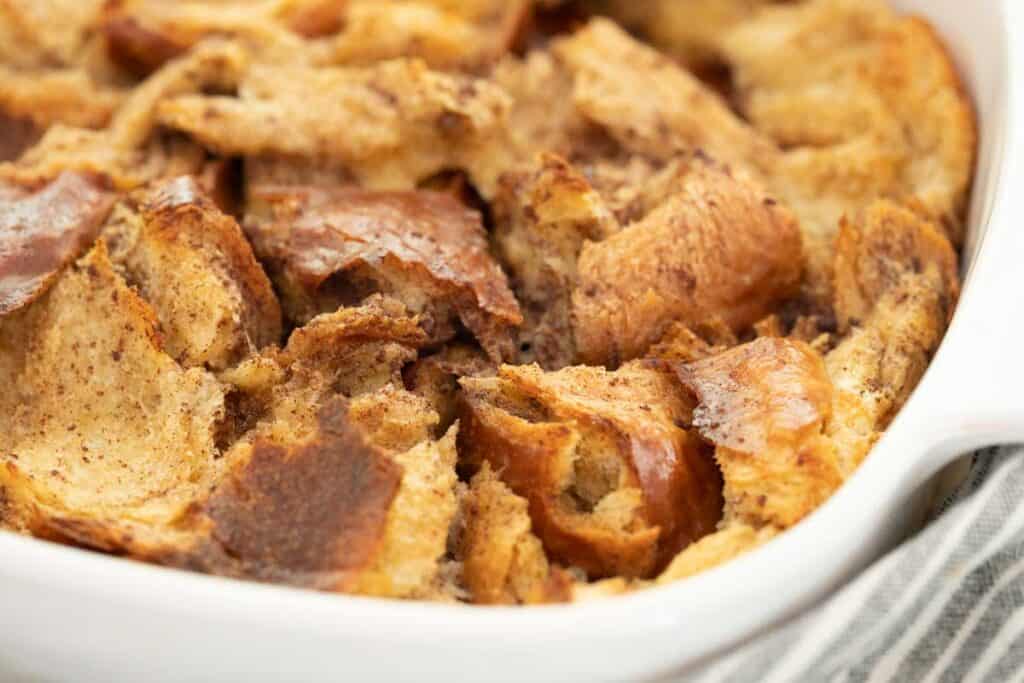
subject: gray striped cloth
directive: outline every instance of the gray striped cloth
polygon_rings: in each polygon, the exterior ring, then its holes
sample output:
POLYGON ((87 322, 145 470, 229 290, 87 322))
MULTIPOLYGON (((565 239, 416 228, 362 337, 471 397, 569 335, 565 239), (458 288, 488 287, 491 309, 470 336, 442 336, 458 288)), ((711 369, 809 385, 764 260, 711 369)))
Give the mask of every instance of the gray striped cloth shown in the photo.
POLYGON ((863 572, 858 578, 803 616, 752 641, 681 679, 690 682, 889 681, 985 682, 1024 681, 1024 553, 1024 446, 985 450, 974 455, 969 475, 941 504, 928 526, 863 572))

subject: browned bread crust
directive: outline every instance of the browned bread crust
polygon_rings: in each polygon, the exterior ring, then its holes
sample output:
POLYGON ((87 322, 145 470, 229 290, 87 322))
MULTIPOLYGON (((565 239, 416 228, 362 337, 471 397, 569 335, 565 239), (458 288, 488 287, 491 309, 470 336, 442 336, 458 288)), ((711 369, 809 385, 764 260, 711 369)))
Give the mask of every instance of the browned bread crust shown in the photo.
POLYGON ((505 275, 490 256, 479 213, 467 208, 451 195, 432 191, 378 192, 344 188, 330 190, 314 187, 254 187, 249 190, 251 213, 246 229, 261 257, 270 265, 292 319, 302 324, 318 313, 354 303, 377 291, 400 299, 415 313, 419 314, 431 340, 437 344, 452 338, 456 320, 470 330, 494 359, 511 359, 514 354, 512 331, 521 321, 518 305, 507 286, 505 275))

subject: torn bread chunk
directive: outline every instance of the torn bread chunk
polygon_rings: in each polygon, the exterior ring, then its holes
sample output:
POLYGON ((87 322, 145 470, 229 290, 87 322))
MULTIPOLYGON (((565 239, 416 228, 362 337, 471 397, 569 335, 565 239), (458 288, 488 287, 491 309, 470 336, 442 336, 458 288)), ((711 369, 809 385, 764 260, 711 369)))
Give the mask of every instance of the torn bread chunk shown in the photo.
POLYGON ((558 157, 546 154, 532 173, 506 175, 494 204, 494 239, 499 257, 506 266, 525 313, 521 338, 523 355, 552 370, 579 362, 612 367, 642 355, 675 322, 692 325, 715 319, 738 333, 799 292, 802 263, 801 239, 796 222, 788 211, 755 186, 702 156, 678 157, 648 178, 651 182, 630 197, 630 213, 639 218, 622 228, 602 197, 579 170, 558 157))
POLYGON ((235 220, 221 212, 199 188, 195 180, 187 176, 157 183, 136 192, 117 207, 103 232, 114 263, 156 311, 167 352, 185 367, 200 366, 219 372, 281 338, 281 312, 270 283, 235 220))
MULTIPOLYGON (((215 480, 194 486, 173 518, 123 516, 106 518, 74 511, 45 520, 46 536, 153 562, 221 575, 334 591, 407 598, 450 599, 456 591, 442 571, 448 534, 456 512, 455 426, 440 440, 432 436, 438 417, 424 400, 401 389, 399 369, 416 353, 407 345, 422 342, 422 332, 397 302, 377 299, 362 307, 319 318, 294 334, 285 350, 270 349, 224 373, 216 427, 210 430, 210 443, 224 443, 215 480), (224 432, 232 424, 236 434, 224 432)), ((138 449, 139 461, 154 457, 146 449, 138 449)), ((88 503, 95 503, 93 492, 82 492, 88 503)))
POLYGON ((281 443, 294 443, 314 437, 324 411, 339 397, 347 399, 345 418, 371 448, 377 449, 401 469, 401 481, 388 509, 379 544, 362 572, 340 589, 347 592, 405 598, 452 599, 456 589, 445 579, 442 563, 450 527, 456 514, 455 425, 439 431, 439 416, 427 400, 404 389, 401 370, 416 357, 416 350, 427 341, 418 323, 398 301, 375 296, 362 306, 320 316, 293 332, 286 348, 251 359, 226 375, 237 387, 229 398, 241 425, 253 425, 237 448, 246 451, 246 443, 261 438, 281 443))
POLYGON ((573 364, 576 359, 572 313, 572 293, 578 279, 577 264, 581 251, 588 240, 599 241, 616 232, 619 226, 599 195, 576 169, 559 157, 550 154, 540 157, 537 169, 504 176, 493 205, 495 227, 493 235, 498 257, 508 270, 524 314, 520 359, 524 362, 535 360, 545 368, 556 369, 573 364))
POLYGON ((724 480, 724 514, 719 529, 683 549, 657 578, 658 584, 679 579, 710 569, 758 546, 801 520, 831 495, 844 480, 841 447, 829 435, 835 391, 820 354, 802 342, 772 337, 763 337, 704 359, 675 366, 679 379, 693 394, 697 404, 691 415, 694 429, 715 447, 715 458, 724 480))
POLYGON ((283 349, 270 347, 222 374, 221 379, 231 386, 229 406, 235 433, 222 437, 229 443, 258 434, 286 444, 307 439, 315 432, 319 411, 332 396, 340 396, 357 401, 363 418, 360 425, 379 435, 383 446, 403 445, 407 448, 425 437, 438 419, 425 400, 421 399, 421 415, 407 414, 398 420, 383 420, 379 412, 374 416, 372 395, 385 396, 391 387, 402 388, 401 369, 417 358, 417 350, 426 344, 426 335, 400 302, 377 295, 368 299, 361 305, 318 316, 304 326, 293 331, 283 349), (418 435, 410 441, 384 430, 387 426, 397 426, 400 433, 418 435))
POLYGON ((948 239, 936 224, 906 208, 884 200, 875 202, 840 227, 835 264, 835 308, 841 329, 846 335, 826 357, 826 367, 837 389, 835 416, 831 428, 833 439, 846 445, 840 450, 842 470, 848 475, 857 466, 909 396, 926 369, 945 332, 960 291, 956 255, 948 239))
POLYGON ((533 604, 566 601, 569 595, 570 578, 568 574, 550 565, 540 541, 533 532, 527 499, 517 495, 498 477, 488 463, 484 463, 480 470, 473 478, 462 503, 462 525, 455 555, 463 564, 462 578, 471 601, 478 604, 533 604))
POLYGON ((445 554, 450 527, 456 514, 456 443, 457 426, 452 426, 440 440, 424 440, 391 458, 402 468, 402 481, 389 511, 382 545, 371 566, 361 573, 353 591, 361 594, 424 599, 449 599, 453 589, 445 583, 440 572, 440 561, 445 554))
POLYGON ((254 65, 239 85, 239 97, 189 95, 167 99, 159 106, 159 120, 165 125, 184 132, 221 154, 246 156, 277 155, 306 157, 343 164, 365 187, 380 189, 407 189, 443 169, 461 167, 466 156, 476 152, 500 124, 509 104, 505 93, 482 79, 432 71, 420 60, 404 59, 382 62, 366 68, 318 68, 254 65))
POLYGON ((58 277, 62 269, 88 248, 100 229, 114 201, 114 196, 101 179, 91 175, 66 172, 37 190, 8 183, 0 184, 0 318, 29 304, 42 295, 58 277))
POLYGON ((321 409, 316 435, 307 441, 287 445, 256 439, 247 458, 240 460, 200 508, 198 524, 207 527, 191 547, 180 551, 157 550, 153 558, 172 564, 181 564, 212 573, 345 592, 352 590, 362 572, 371 567, 382 544, 390 508, 396 499, 403 474, 401 467, 363 439, 359 431, 347 421, 344 401, 334 400, 321 409))
POLYGON ((796 293, 800 280, 802 257, 799 231, 791 214, 755 187, 739 181, 717 167, 694 162, 676 181, 676 192, 646 216, 603 241, 585 244, 579 257, 577 282, 572 295, 575 340, 581 361, 613 365, 638 356, 662 336, 672 320, 693 324, 716 317, 738 332, 796 293))
POLYGON ((54 177, 64 170, 78 170, 108 176, 116 187, 123 189, 133 188, 150 180, 197 172, 206 160, 205 152, 192 142, 157 131, 156 111, 158 104, 166 98, 211 87, 234 87, 246 63, 246 55, 237 45, 216 41, 199 46, 193 51, 169 63, 132 91, 104 129, 96 130, 60 125, 53 125, 41 139, 15 162, 0 164, 0 177, 28 183, 38 183, 54 177))
POLYGON ((14 320, 0 322, 0 350, 8 362, 0 365, 4 383, 11 389, 0 402, 0 485, 10 506, 28 529, 41 529, 57 518, 163 525, 173 525, 193 499, 211 488, 223 466, 214 438, 225 412, 223 388, 202 369, 183 370, 163 351, 153 310, 116 274, 102 242, 68 270, 47 294, 14 320))
POLYGON ((720 482, 717 470, 695 437, 685 429, 692 406, 671 375, 633 363, 614 372, 581 366, 547 374, 535 366, 503 366, 496 378, 464 378, 465 406, 461 419, 460 454, 467 467, 487 461, 514 492, 528 499, 534 528, 552 560, 584 569, 591 578, 618 575, 645 577, 685 545, 713 530, 721 515, 720 482))
POLYGON ((680 153, 699 147, 724 163, 755 169, 775 156, 774 146, 737 117, 717 94, 671 59, 632 38, 612 22, 598 17, 570 36, 554 42, 552 51, 574 76, 572 97, 576 107, 586 119, 600 126, 626 150, 652 158, 667 160, 680 153))
POLYGON ((808 514, 829 496, 842 481, 834 446, 824 433, 832 414, 833 387, 820 354, 804 344, 783 339, 765 337, 679 368, 681 382, 694 393, 698 403, 691 420, 701 436, 716 446, 715 458, 724 476, 725 524, 739 521, 757 527, 769 525, 787 529, 808 514))
POLYGON ((830 301, 830 268, 840 217, 853 214, 877 197, 916 202, 938 222, 956 245, 963 240, 968 192, 973 172, 977 134, 974 111, 951 59, 929 24, 919 17, 900 16, 880 0, 815 0, 804 3, 788 3, 768 8, 724 37, 725 57, 733 69, 740 107, 751 124, 788 150, 776 160, 770 189, 794 208, 801 221, 808 250, 811 291, 822 304, 830 301))
POLYGON ((283 187, 250 187, 251 215, 245 226, 258 254, 268 265, 283 295, 288 316, 301 323, 318 313, 357 303, 376 291, 400 300, 419 317, 433 344, 451 340, 459 324, 474 334, 494 360, 511 359, 514 354, 514 328, 522 321, 518 306, 507 285, 505 276, 489 254, 480 215, 446 193, 428 191, 378 192, 349 188, 283 187))

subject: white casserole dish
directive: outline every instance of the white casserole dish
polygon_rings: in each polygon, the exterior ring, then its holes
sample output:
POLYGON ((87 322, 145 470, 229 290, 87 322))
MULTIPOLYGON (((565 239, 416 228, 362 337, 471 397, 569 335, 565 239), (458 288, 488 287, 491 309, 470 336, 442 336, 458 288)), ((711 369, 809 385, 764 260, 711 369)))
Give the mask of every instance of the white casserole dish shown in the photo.
POLYGON ((990 443, 1024 439, 1024 135, 1014 127, 1024 123, 1024 5, 1014 0, 902 0, 898 8, 928 15, 951 47, 978 108, 982 144, 964 260, 967 279, 955 319, 923 382, 862 467, 831 500, 804 522, 766 546, 720 568, 670 586, 583 605, 523 608, 479 608, 398 602, 323 594, 234 581, 143 565, 0 532, 0 677, 27 675, 60 680, 276 680, 280 679, 413 680, 622 680, 666 674, 689 666, 808 606, 881 553, 905 531, 913 513, 912 494, 957 454, 990 443))

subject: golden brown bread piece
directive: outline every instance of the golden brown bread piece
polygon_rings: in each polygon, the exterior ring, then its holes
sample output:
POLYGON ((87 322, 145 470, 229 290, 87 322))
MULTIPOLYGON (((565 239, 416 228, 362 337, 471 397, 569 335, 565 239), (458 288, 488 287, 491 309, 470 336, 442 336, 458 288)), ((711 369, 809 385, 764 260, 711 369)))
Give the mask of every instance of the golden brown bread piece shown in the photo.
POLYGON ((455 555, 463 563, 462 578, 472 602, 479 604, 532 604, 565 601, 569 596, 570 577, 567 573, 550 565, 540 541, 531 529, 532 525, 526 499, 515 494, 494 472, 489 463, 485 463, 473 478, 462 504, 463 520, 455 555))
POLYGON ((710 568, 760 544, 807 514, 858 466, 921 377, 946 328, 958 291, 955 251, 938 227, 905 208, 884 200, 876 202, 841 227, 836 256, 836 310, 847 336, 822 361, 802 343, 767 337, 680 369, 681 378, 696 389, 702 404, 695 413, 694 423, 717 445, 716 455, 725 479, 726 522, 722 529, 681 552, 658 581, 674 580, 710 568), (754 458, 732 449, 758 448, 754 458))
MULTIPOLYGON (((698 361, 675 366, 679 379, 694 395, 697 405, 692 414, 693 427, 715 447, 715 457, 724 481, 725 512, 719 529, 683 549, 657 578, 658 584, 684 578, 729 560, 757 546, 801 520, 834 492, 848 472, 842 470, 838 446, 829 434, 835 392, 820 355, 805 343, 772 337, 764 337, 698 361)), ((602 590, 614 594, 631 586, 611 585, 602 590)))
POLYGON ((164 125, 183 131, 222 155, 276 155, 309 157, 344 165, 358 181, 370 188, 405 189, 443 169, 462 166, 464 157, 475 152, 498 126, 509 103, 505 94, 488 82, 466 76, 431 71, 421 60, 402 59, 382 62, 366 68, 320 68, 255 65, 248 70, 239 87, 239 97, 193 95, 167 99, 159 106, 159 119, 164 125))
POLYGON ((956 255, 947 237, 934 224, 905 208, 885 200, 875 202, 841 226, 835 263, 837 319, 848 334, 826 357, 826 365, 837 390, 835 416, 830 431, 840 447, 840 462, 845 475, 854 470, 916 386, 943 337, 959 293, 956 255))
POLYGON ((133 194, 116 208, 102 235, 110 249, 112 260, 127 279, 153 307, 159 320, 166 352, 185 367, 200 366, 219 372, 266 346, 280 342, 282 329, 280 308, 270 283, 235 220, 221 212, 190 177, 181 177, 152 185, 133 194))
POLYGON ((703 157, 677 158, 653 175, 644 189, 631 193, 628 212, 639 220, 621 228, 600 194, 579 171, 554 155, 544 155, 533 173, 507 174, 494 203, 494 242, 525 310, 523 357, 553 370, 576 362, 613 366, 641 355, 675 321, 694 326, 713 318, 740 332, 799 291, 802 258, 799 230, 790 213, 754 186, 703 157))
POLYGON ((70 517, 96 521, 170 525, 183 514, 189 503, 212 485, 224 464, 214 443, 217 425, 224 416, 224 390, 202 369, 183 370, 163 352, 154 312, 115 272, 102 242, 60 278, 50 292, 16 317, 0 323, 0 353, 7 361, 0 366, 3 383, 11 389, 0 400, 0 487, 25 526, 33 530, 52 517, 70 517))
POLYGON ((507 285, 505 275, 489 255, 486 237, 479 213, 466 207, 449 194, 430 191, 378 192, 349 188, 283 187, 250 187, 249 194, 251 213, 245 227, 258 253, 267 263, 284 296, 287 313, 295 320, 303 323, 319 312, 357 303, 370 294, 379 291, 403 301, 418 316, 433 343, 448 341, 456 332, 456 320, 472 332, 495 361, 514 357, 513 332, 521 320, 518 306, 507 285))
POLYGON ((622 177, 635 179, 637 174, 623 173, 623 167, 639 161, 643 178, 680 154, 703 149, 720 161, 753 169, 769 161, 777 151, 772 143, 737 118, 721 98, 671 59, 638 42, 606 19, 595 19, 571 35, 553 41, 549 50, 534 50, 523 59, 505 58, 494 71, 493 81, 512 97, 507 124, 481 153, 467 156, 467 167, 483 197, 493 197, 501 174, 534 164, 537 154, 550 152, 585 167, 585 175, 600 186, 600 176, 611 174, 619 188, 628 184, 622 177))
POLYGON ((100 229, 114 201, 114 197, 99 178, 89 175, 66 172, 37 190, 10 184, 0 185, 0 318, 34 301, 55 281, 64 266, 76 259, 90 244, 100 229))
MULTIPOLYGON (((401 371, 427 339, 414 318, 408 316, 400 303, 377 296, 359 308, 348 308, 318 317, 293 333, 286 348, 251 359, 225 376, 237 387, 231 399, 241 425, 254 425, 236 448, 244 453, 253 439, 264 438, 286 444, 315 438, 321 413, 338 397, 348 397, 345 418, 366 442, 400 468, 400 484, 389 507, 378 545, 363 570, 342 588, 347 592, 397 597, 449 599, 454 589, 444 581, 442 562, 449 529, 456 514, 455 438, 457 427, 451 427, 437 440, 439 417, 427 401, 403 389, 401 371)), ((329 481, 322 484, 330 492, 329 481)))
POLYGON ((575 339, 581 360, 588 363, 614 365, 642 354, 650 344, 658 340, 672 320, 695 324, 707 318, 719 318, 736 332, 752 324, 796 292, 801 277, 802 256, 799 230, 791 214, 755 187, 739 181, 715 166, 695 162, 676 179, 674 194, 645 217, 603 241, 584 245, 578 261, 579 276, 572 298, 575 339))
POLYGON ((820 355, 805 344, 782 339, 765 337, 679 368, 680 381, 693 392, 699 403, 693 414, 693 424, 702 437, 716 446, 715 457, 724 475, 725 523, 741 522, 757 527, 768 525, 785 528, 795 524, 827 498, 842 482, 834 448, 822 434, 831 416, 833 388, 820 355))
POLYGON ((828 274, 839 219, 879 197, 916 201, 941 224, 955 244, 962 240, 967 196, 973 169, 977 134, 973 109, 950 58, 930 26, 918 17, 899 17, 881 0, 817 0, 768 8, 723 39, 728 61, 734 70, 742 111, 754 126, 791 150, 780 157, 769 187, 794 208, 803 225, 812 272, 822 274, 813 284, 819 298, 827 298, 828 274))
POLYGON ((465 392, 465 407, 461 417, 460 454, 469 467, 487 460, 514 492, 528 499, 535 529, 551 559, 582 568, 593 578, 613 575, 644 576, 688 543, 711 531, 719 519, 718 474, 700 445, 681 425, 687 422, 692 405, 671 376, 656 370, 632 363, 613 373, 602 369, 578 366, 547 374, 535 366, 503 366, 496 378, 465 378, 461 382, 465 392))
POLYGON ((581 249, 588 240, 601 240, 620 229, 614 218, 597 193, 580 173, 560 157, 548 154, 541 157, 536 170, 504 175, 492 208, 495 226, 493 237, 499 259, 508 270, 512 284, 523 308, 525 320, 520 340, 524 344, 520 358, 521 362, 538 361, 544 368, 556 369, 574 363, 576 359, 572 313, 572 291, 578 279, 577 263, 581 249))
POLYGON ((230 87, 238 80, 246 62, 245 54, 238 47, 227 43, 213 42, 202 46, 179 59, 169 63, 134 90, 104 130, 91 130, 58 125, 51 127, 37 144, 28 150, 17 162, 0 164, 0 177, 35 184, 54 177, 64 170, 79 170, 107 175, 118 188, 131 188, 153 179, 197 172, 205 160, 205 153, 193 143, 159 134, 157 130, 156 108, 167 97, 208 87, 230 87))
POLYGON ((638 42, 607 19, 594 19, 578 32, 553 44, 552 51, 573 75, 572 97, 576 107, 587 120, 602 127, 624 150, 664 161, 693 148, 701 148, 722 162, 757 168, 774 154, 774 146, 736 117, 720 97, 679 65, 655 50, 638 42))
MULTIPOLYGON (((88 438, 91 468, 76 463, 65 472, 65 452, 51 444, 42 453, 15 445, 0 478, 9 505, 26 525, 44 536, 154 562, 225 575, 329 590, 398 597, 446 598, 454 589, 444 582, 440 567, 455 511, 455 427, 438 441, 431 437, 438 418, 425 401, 401 389, 399 370, 416 353, 407 344, 422 343, 423 333, 397 302, 375 299, 366 306, 319 318, 293 335, 287 348, 255 356, 223 375, 231 384, 221 385, 199 368, 176 372, 205 390, 190 386, 187 398, 203 402, 202 449, 188 452, 198 463, 176 457, 160 470, 162 448, 191 443, 177 436, 164 445, 158 432, 142 443, 127 441, 121 431, 110 431, 111 415, 131 416, 131 411, 99 406, 93 420, 73 430, 69 439, 88 438), (102 426, 115 444, 129 448, 126 454, 98 447, 92 428, 102 426), (40 490, 38 481, 54 486, 76 485, 75 492, 40 490)), ((132 362, 176 365, 155 346, 151 358, 135 359, 131 346, 111 352, 98 347, 98 360, 144 377, 132 362)), ((176 419, 152 418, 167 431, 190 426, 189 402, 169 392, 175 373, 168 374, 156 399, 172 403, 176 419)), ((118 299, 101 290, 88 293, 116 310, 133 293, 121 283, 118 299)), ((137 297, 129 300, 148 316, 150 340, 156 340, 155 317, 137 297)), ((11 412, 26 429, 33 430, 32 411, 11 412)), ((56 384, 66 377, 65 366, 51 365, 56 384)), ((112 399, 130 400, 137 411, 145 404, 129 393, 112 399)), ((134 419, 131 428, 149 430, 153 425, 134 419)), ((52 428, 63 437, 66 428, 62 420, 52 428)), ((108 262, 103 272, 118 281, 108 262)), ((121 320, 114 314, 110 323, 120 330, 121 320)), ((108 344, 125 344, 114 333, 108 344)), ((31 370, 37 361, 31 356, 25 364, 31 370)))
POLYGON ((573 161, 583 158, 600 173, 613 175, 622 162, 607 163, 608 150, 593 150, 595 127, 616 153, 664 161, 693 146, 751 176, 793 210, 799 222, 808 258, 806 295, 819 309, 826 310, 831 301, 831 264, 839 218, 877 197, 915 198, 958 238, 976 140, 972 111, 946 54, 923 21, 897 18, 888 8, 838 0, 821 1, 766 8, 728 34, 726 55, 737 72, 744 103, 761 99, 780 108, 778 120, 796 128, 796 133, 774 131, 769 123, 771 108, 766 104, 765 122, 745 123, 708 87, 667 58, 634 40, 607 20, 596 19, 572 36, 554 42, 551 55, 532 55, 524 62, 502 64, 494 78, 517 99, 509 118, 514 129, 500 145, 504 150, 470 162, 475 182, 490 197, 493 177, 529 162, 538 151, 551 150, 573 161), (864 116, 844 116, 862 109, 834 105, 850 99, 872 105, 869 127, 863 128, 864 116), (836 33, 835 41, 801 41, 802 34, 836 33), (530 92, 571 92, 564 98, 528 96, 530 92), (816 129, 830 126, 846 137, 821 136, 816 129), (873 28, 845 33, 843 27, 863 25, 873 28), (952 131, 946 140, 940 131, 952 131))
POLYGON ((216 573, 337 591, 351 591, 376 560, 386 528, 389 512, 398 494, 403 474, 401 467, 361 439, 360 432, 347 421, 344 402, 336 399, 321 410, 317 435, 309 441, 287 446, 257 439, 248 458, 234 468, 201 507, 200 524, 208 527, 191 548, 179 552, 158 551, 154 559, 216 573))

